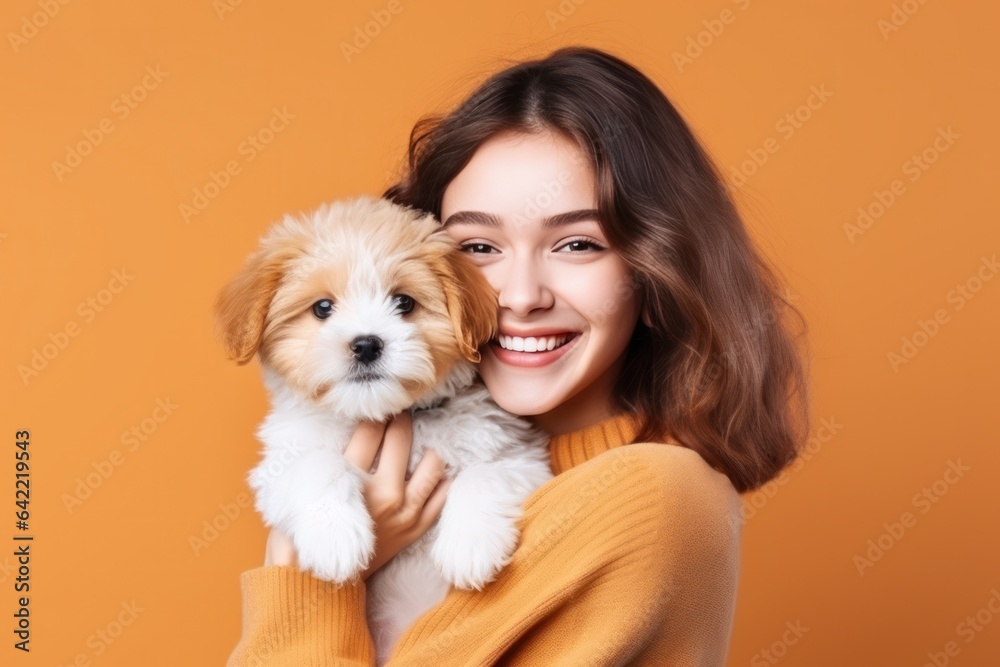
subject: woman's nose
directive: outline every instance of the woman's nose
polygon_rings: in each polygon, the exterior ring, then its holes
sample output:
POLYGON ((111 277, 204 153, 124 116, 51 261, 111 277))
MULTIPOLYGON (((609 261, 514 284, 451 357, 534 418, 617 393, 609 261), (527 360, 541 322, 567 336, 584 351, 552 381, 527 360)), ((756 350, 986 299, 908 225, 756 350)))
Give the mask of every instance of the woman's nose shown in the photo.
POLYGON ((493 285, 498 291, 498 307, 507 309, 517 316, 526 316, 532 311, 538 308, 545 309, 552 307, 554 300, 553 294, 547 283, 546 277, 543 269, 529 260, 510 260, 501 279, 501 285, 493 285))

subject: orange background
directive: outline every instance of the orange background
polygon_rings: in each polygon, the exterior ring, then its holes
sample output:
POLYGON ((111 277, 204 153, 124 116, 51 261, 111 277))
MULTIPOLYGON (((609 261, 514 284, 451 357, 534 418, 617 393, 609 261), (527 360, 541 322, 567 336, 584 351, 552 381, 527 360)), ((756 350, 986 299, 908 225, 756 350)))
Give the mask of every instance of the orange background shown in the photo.
POLYGON ((804 2, 800 0, 651 2, 407 2, 349 62, 342 49, 388 1, 148 3, 14 0, 0 9, 2 86, 0 263, 4 317, 0 540, 0 660, 5 664, 69 665, 82 654, 95 665, 222 664, 239 635, 239 572, 261 564, 265 531, 252 508, 237 506, 259 449, 251 432, 268 407, 256 364, 240 368, 227 362, 211 333, 210 305, 266 227, 283 214, 362 192, 381 193, 403 158, 408 132, 420 115, 449 106, 507 58, 522 59, 576 42, 604 48, 636 64, 664 89, 726 171, 754 172, 738 190, 751 230, 778 266, 811 326, 815 445, 808 459, 763 491, 749 495, 730 665, 923 665, 932 653, 953 666, 996 665, 1000 656, 1000 585, 996 343, 1000 281, 984 262, 1000 250, 996 201, 998 118, 996 7, 970 2, 804 2), (13 651, 14 433, 32 432, 32 652, 13 651), (239 171, 187 222, 181 212, 232 161, 239 171), (853 242, 845 231, 863 206, 877 212, 878 192, 889 205, 853 242), (68 509, 65 500, 88 475, 111 469, 85 500, 68 509), (242 144, 271 123, 275 108, 287 116, 260 151, 242 144), (90 136, 100 138, 70 171, 52 166, 90 136), (52 356, 35 376, 18 373, 43 348, 52 356), (856 561, 881 539, 885 554, 860 572, 856 561), (99 638, 122 614, 131 621, 110 644, 99 638), (888 356, 904 349, 904 337, 917 353, 894 370, 888 356), (939 128, 959 135, 941 153, 933 148, 939 128), (926 151, 935 161, 923 172, 908 160, 926 151), (951 461, 969 468, 960 478, 946 472, 951 461), (979 613, 979 631, 960 624, 979 613), (799 112, 798 128, 780 121, 799 112), (690 47, 691 62, 674 59, 690 47))

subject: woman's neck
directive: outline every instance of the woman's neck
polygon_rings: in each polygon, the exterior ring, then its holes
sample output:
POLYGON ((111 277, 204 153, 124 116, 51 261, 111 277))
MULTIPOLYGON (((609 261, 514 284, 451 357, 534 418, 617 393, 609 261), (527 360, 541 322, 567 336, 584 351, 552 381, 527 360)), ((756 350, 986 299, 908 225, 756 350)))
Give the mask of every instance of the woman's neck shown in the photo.
POLYGON ((526 418, 551 436, 556 436, 580 430, 612 417, 615 413, 612 407, 611 397, 615 382, 619 376, 624 360, 624 353, 600 376, 582 390, 553 409, 543 414, 527 416, 526 418))

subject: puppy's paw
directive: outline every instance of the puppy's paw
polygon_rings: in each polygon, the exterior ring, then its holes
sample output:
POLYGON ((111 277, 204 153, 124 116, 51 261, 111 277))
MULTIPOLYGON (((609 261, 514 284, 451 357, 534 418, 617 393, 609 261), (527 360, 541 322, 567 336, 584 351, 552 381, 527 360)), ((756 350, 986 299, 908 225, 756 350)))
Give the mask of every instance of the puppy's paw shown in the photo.
POLYGON ((431 548, 431 556, 446 580, 457 588, 468 590, 480 590, 493 579, 510 560, 517 546, 519 534, 513 521, 492 517, 485 521, 461 525, 454 523, 441 525, 431 548))
POLYGON ((296 523, 296 528, 292 536, 298 555, 299 569, 313 573, 316 577, 339 585, 354 580, 368 565, 375 552, 375 539, 374 524, 361 500, 346 502, 342 499, 326 497, 309 505, 296 523))

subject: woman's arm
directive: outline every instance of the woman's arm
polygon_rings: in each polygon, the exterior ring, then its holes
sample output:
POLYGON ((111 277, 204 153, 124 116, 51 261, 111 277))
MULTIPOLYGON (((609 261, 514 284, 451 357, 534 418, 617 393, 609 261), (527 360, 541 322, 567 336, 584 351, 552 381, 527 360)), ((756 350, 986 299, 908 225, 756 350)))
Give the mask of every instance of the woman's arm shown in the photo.
MULTIPOLYGON (((521 543, 509 565, 482 591, 451 590, 445 599, 422 616, 402 636, 389 660, 389 666, 444 665, 724 665, 735 604, 739 548, 739 497, 725 476, 713 470, 692 450, 667 444, 644 443, 615 448, 565 472, 536 491, 524 504, 521 543)), ((229 665, 306 664, 373 665, 374 649, 364 621, 364 584, 337 589, 293 568, 264 567, 243 574, 244 635, 229 665)))
POLYGON ((227 661, 227 667, 259 667, 271 665, 355 665, 368 667, 374 664, 374 648, 366 623, 364 604, 365 598, 364 581, 339 587, 331 583, 318 579, 294 566, 269 565, 245 571, 241 576, 242 608, 242 636, 227 661))
POLYGON ((375 524, 376 552, 365 570, 354 583, 337 586, 299 570, 296 550, 291 539, 276 527, 270 530, 265 550, 264 567, 248 570, 241 575, 242 634, 228 661, 229 666, 315 664, 374 665, 374 647, 367 625, 364 604, 366 597, 365 580, 393 556, 421 536, 441 514, 450 480, 441 481, 445 465, 432 449, 421 458, 410 477, 406 477, 412 437, 411 415, 407 410, 385 423, 361 422, 344 452, 345 458, 360 470, 371 471, 377 457, 377 468, 367 478, 364 490, 364 502, 375 524))
POLYGON ((388 664, 394 667, 415 665, 575 665, 724 666, 736 600, 740 529, 740 498, 726 476, 710 468, 696 452, 676 445, 641 443, 614 448, 557 476, 527 499, 521 523, 522 541, 510 564, 482 592, 451 590, 447 598, 416 621, 399 640, 388 664))

